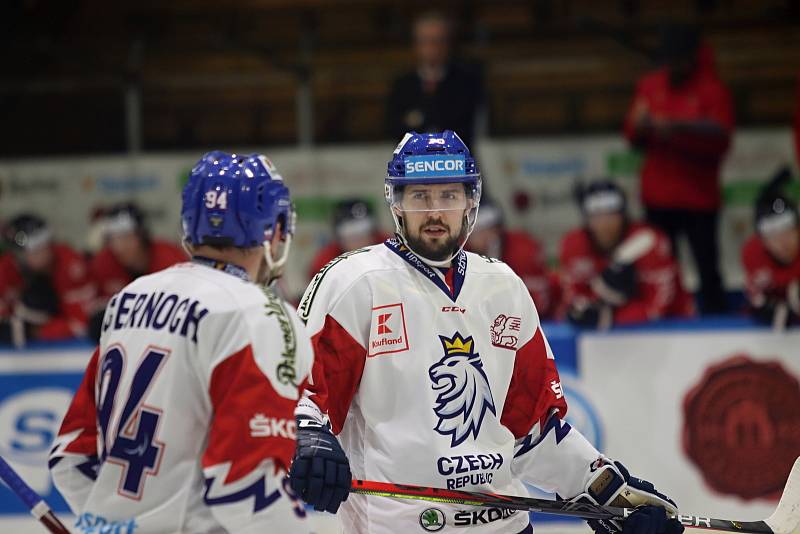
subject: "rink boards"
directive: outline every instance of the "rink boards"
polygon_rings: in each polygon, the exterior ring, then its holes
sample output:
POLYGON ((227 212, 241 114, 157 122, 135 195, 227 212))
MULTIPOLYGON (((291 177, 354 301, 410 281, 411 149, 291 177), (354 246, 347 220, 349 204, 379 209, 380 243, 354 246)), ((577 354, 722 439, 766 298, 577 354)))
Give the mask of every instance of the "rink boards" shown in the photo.
MULTIPOLYGON (((579 333, 564 324, 544 326, 557 360, 569 406, 568 420, 608 456, 624 461, 631 472, 653 481, 660 490, 673 497, 685 512, 745 520, 762 518, 770 512, 791 462, 800 452, 800 333, 776 333, 753 326, 741 318, 698 322, 671 322, 604 333, 579 333)), ((47 455, 60 421, 80 380, 92 347, 76 342, 15 351, 0 350, 0 452, 58 513, 67 514, 65 502, 54 489, 47 470, 47 455)), ((5 487, 0 486, 0 531, 17 531, 16 525, 29 525, 24 508, 5 487)), ((581 531, 579 524, 557 526, 547 522, 537 531, 581 531)), ((318 517, 315 532, 330 532, 330 523, 318 517)))

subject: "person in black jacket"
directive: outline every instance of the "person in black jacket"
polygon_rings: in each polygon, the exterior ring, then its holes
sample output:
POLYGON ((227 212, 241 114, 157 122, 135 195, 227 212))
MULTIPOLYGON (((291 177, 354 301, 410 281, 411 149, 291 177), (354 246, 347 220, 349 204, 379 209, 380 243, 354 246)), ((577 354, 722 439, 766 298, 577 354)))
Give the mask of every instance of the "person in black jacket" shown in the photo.
POLYGON ((387 105, 387 135, 393 138, 400 138, 407 131, 427 132, 442 131, 448 129, 456 131, 468 147, 472 148, 476 118, 484 97, 483 80, 478 70, 454 61, 452 57, 452 22, 444 15, 438 12, 428 12, 415 19, 413 30, 413 44, 417 62, 416 69, 401 76, 393 83, 387 105))

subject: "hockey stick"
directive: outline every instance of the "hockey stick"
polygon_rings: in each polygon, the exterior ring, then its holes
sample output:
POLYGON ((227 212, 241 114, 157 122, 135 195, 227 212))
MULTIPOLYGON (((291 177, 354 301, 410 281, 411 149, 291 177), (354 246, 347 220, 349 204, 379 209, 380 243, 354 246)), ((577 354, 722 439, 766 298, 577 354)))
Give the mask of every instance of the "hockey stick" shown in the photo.
MULTIPOLYGON (((352 480, 351 493, 475 506, 506 508, 589 519, 623 520, 635 511, 634 509, 525 497, 501 495, 491 493, 469 492, 360 480, 352 480)), ((747 522, 679 514, 674 517, 687 527, 723 532, 736 532, 744 534, 800 534, 800 458, 797 458, 789 475, 783 494, 775 511, 770 517, 762 521, 747 522)))
POLYGON ((58 519, 54 514, 46 502, 23 480, 19 476, 7 462, 0 455, 0 478, 17 496, 29 509, 31 514, 47 528, 50 533, 57 534, 70 534, 70 532, 58 519))

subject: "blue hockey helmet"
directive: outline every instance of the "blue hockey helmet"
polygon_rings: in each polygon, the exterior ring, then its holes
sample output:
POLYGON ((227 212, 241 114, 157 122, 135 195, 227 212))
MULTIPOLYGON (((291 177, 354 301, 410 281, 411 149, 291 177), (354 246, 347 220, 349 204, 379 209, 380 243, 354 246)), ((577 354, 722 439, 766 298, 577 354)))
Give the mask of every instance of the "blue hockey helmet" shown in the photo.
POLYGON ((385 198, 391 209, 398 234, 407 241, 403 226, 402 212, 411 211, 464 210, 464 221, 462 247, 474 227, 481 198, 481 175, 477 164, 466 145, 454 131, 446 130, 441 133, 406 133, 394 151, 392 160, 388 162, 387 175, 385 179, 385 198), (466 201, 451 205, 446 202, 435 199, 427 199, 423 202, 412 202, 404 197, 403 192, 406 186, 417 184, 442 184, 445 183, 464 183, 466 201))
POLYGON ((183 205, 181 213, 184 238, 189 245, 208 245, 222 247, 250 248, 264 245, 267 250, 266 256, 269 267, 280 267, 285 262, 291 237, 294 232, 295 217, 289 191, 277 170, 270 160, 260 154, 242 155, 230 154, 220 151, 213 151, 204 155, 191 170, 188 182, 183 189, 183 205), (279 260, 272 257, 269 244, 278 223, 281 223, 287 240, 279 260))
POLYGON ((480 183, 480 173, 477 165, 468 148, 458 135, 453 130, 446 130, 441 133, 420 133, 414 132, 406 133, 394 151, 392 160, 388 162, 387 183, 394 185, 406 185, 414 183, 449 183, 453 182, 480 183))

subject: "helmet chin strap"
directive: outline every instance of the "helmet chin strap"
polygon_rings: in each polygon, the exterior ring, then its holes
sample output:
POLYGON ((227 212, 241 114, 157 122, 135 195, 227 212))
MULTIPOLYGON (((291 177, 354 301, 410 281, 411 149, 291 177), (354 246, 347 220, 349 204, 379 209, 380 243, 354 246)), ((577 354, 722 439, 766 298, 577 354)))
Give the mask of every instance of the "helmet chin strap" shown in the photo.
POLYGON ((450 256, 444 260, 433 260, 422 255, 411 247, 405 234, 403 224, 393 208, 391 211, 395 224, 397 232, 401 238, 406 247, 427 264, 432 266, 442 268, 449 268, 453 259, 461 252, 474 228, 474 220, 472 224, 469 224, 468 215, 465 213, 462 224, 466 225, 466 234, 460 244, 450 256))
POLYGON ((264 256, 266 263, 266 269, 262 279, 256 282, 263 283, 269 286, 273 284, 283 273, 283 269, 288 258, 289 250, 291 246, 292 238, 292 234, 286 234, 285 237, 281 255, 278 259, 274 259, 272 255, 272 243, 268 240, 263 242, 264 256))

